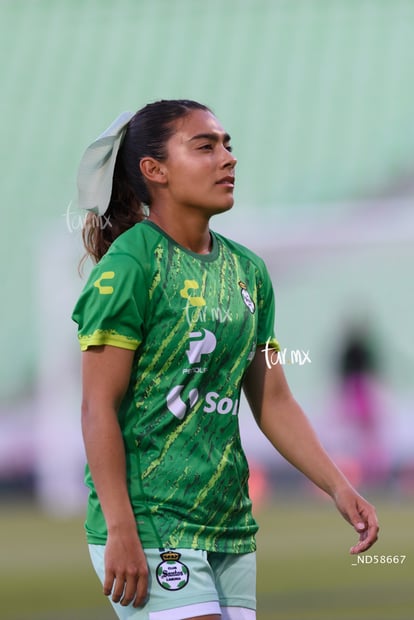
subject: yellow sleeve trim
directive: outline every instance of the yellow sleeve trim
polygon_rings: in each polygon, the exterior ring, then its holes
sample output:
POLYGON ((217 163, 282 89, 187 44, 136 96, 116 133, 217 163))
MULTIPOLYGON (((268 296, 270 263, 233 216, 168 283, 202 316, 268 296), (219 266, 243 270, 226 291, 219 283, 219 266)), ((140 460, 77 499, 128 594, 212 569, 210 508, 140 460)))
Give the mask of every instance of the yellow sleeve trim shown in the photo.
POLYGON ((278 352, 280 351, 280 346, 278 341, 274 338, 269 338, 266 342, 260 343, 259 342, 257 346, 262 346, 266 345, 268 349, 270 349, 274 350, 278 352))
POLYGON ((135 351, 141 342, 131 337, 124 336, 112 330, 96 330, 93 334, 84 336, 79 334, 78 338, 80 345, 81 351, 86 351, 91 346, 110 345, 129 350, 135 351))

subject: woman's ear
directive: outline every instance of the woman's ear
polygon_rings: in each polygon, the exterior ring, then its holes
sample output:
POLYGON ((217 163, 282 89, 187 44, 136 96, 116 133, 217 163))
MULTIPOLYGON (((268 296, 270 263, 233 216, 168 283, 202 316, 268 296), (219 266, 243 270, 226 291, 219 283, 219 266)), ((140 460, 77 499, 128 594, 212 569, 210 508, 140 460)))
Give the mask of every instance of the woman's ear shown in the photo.
POLYGON ((140 160, 140 164, 139 164, 141 172, 145 179, 151 182, 165 184, 166 182, 166 176, 164 167, 162 163, 151 157, 145 157, 140 160))

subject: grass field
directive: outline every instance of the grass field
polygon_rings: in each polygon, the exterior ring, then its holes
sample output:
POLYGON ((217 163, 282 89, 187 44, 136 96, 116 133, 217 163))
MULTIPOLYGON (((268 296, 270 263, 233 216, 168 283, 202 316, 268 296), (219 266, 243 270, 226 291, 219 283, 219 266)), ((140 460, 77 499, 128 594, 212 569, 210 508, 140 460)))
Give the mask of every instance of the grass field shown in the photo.
MULTIPOLYGON (((414 501, 378 498, 375 503, 381 520, 381 538, 369 554, 373 563, 352 565, 357 560, 347 552, 356 539, 351 528, 342 519, 328 501, 309 498, 303 501, 282 497, 256 513, 261 526, 258 539, 258 620, 412 620, 414 616, 414 501), (393 558, 393 564, 386 563, 389 556, 393 558)), ((89 563, 81 519, 58 520, 46 517, 32 506, 3 506, 0 513, 0 617, 4 620, 113 620, 114 616, 89 563)))

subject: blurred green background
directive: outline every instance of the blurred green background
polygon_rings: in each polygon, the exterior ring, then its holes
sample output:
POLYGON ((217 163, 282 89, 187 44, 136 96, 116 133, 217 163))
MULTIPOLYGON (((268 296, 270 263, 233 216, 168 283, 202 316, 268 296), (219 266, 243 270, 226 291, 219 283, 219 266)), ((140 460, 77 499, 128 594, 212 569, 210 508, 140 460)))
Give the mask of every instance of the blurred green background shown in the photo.
MULTIPOLYGON (((209 104, 232 135, 238 162, 235 210, 213 221, 215 227, 254 247, 268 258, 278 294, 278 330, 283 341, 304 340, 315 349, 340 329, 344 315, 361 305, 375 315, 395 376, 400 375, 399 350, 413 361, 410 334, 412 292, 411 279, 413 228, 411 197, 414 153, 414 6, 411 0, 227 0, 151 0, 119 0, 116 5, 109 0, 4 0, 0 3, 2 112, 1 140, 4 147, 1 204, 4 222, 1 247, 3 315, 7 329, 1 330, 1 349, 8 352, 2 364, 0 395, 13 400, 36 385, 43 340, 48 337, 38 316, 48 304, 38 292, 46 286, 59 299, 71 286, 74 299, 80 287, 76 271, 80 217, 76 209, 76 171, 83 149, 124 109, 134 110, 157 98, 193 97, 209 104), (55 252, 64 243, 67 263, 55 252)), ((299 382, 326 384, 324 365, 314 364, 299 382)))
POLYGON ((243 440, 256 480, 268 481, 263 494, 276 500, 265 508, 259 584, 261 618, 409 619, 407 575, 413 576, 411 550, 405 547, 414 492, 413 354, 414 258, 414 3, 410 0, 213 0, 0 0, 1 98, 0 136, 4 154, 0 190, 1 217, 2 313, 0 380, 0 507, 2 511, 1 596, 11 620, 94 617, 110 617, 88 563, 81 525, 85 496, 82 480, 84 458, 79 429, 79 353, 70 313, 84 282, 76 270, 82 254, 80 231, 84 215, 76 208, 76 169, 84 148, 123 110, 133 111, 158 98, 195 98, 210 106, 231 135, 238 162, 235 208, 212 222, 213 228, 249 246, 266 260, 277 295, 276 333, 286 352, 308 352, 311 362, 285 364, 288 379, 329 451, 357 485, 378 497, 387 526, 385 539, 374 553, 407 553, 405 566, 349 568, 349 557, 341 556, 346 527, 303 491, 303 483, 256 431, 244 401, 240 412, 243 440), (346 342, 355 324, 373 350, 375 417, 368 435, 349 417, 339 367, 346 342), (294 489, 302 499, 284 508, 285 496, 294 489))

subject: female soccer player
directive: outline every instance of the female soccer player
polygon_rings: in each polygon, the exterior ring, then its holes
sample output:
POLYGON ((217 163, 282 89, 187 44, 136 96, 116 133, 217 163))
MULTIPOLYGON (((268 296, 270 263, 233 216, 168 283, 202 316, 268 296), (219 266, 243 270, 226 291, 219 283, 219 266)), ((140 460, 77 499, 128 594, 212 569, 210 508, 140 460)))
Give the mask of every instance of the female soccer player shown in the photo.
POLYGON ((209 218, 232 208, 236 161, 226 132, 209 108, 189 100, 150 103, 134 115, 124 114, 83 154, 78 177, 80 204, 90 211, 83 234, 87 251, 96 263, 74 311, 83 357, 82 427, 88 462, 86 480, 90 490, 86 526, 92 561, 119 618, 131 620, 255 620, 255 534, 257 530, 248 495, 248 466, 239 440, 238 405, 242 387, 260 428, 280 453, 332 497, 342 515, 353 525, 360 537, 351 554, 367 550, 377 539, 378 527, 374 508, 353 489, 321 446, 287 384, 280 364, 268 365, 264 352, 279 349, 274 333, 274 302, 271 281, 262 260, 244 247, 210 230, 209 218))

